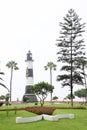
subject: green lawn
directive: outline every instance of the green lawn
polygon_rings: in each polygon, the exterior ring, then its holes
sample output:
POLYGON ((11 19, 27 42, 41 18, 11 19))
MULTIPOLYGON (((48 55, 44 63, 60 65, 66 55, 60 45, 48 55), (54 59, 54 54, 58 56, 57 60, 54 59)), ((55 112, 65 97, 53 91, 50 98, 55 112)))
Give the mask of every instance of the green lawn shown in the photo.
MULTIPOLYGON (((75 114, 75 118, 73 119, 61 119, 57 121, 51 122, 53 121, 49 121, 43 120, 39 121, 30 123, 18 124, 16 124, 16 117, 19 116, 27 117, 29 116, 33 116, 37 115, 29 112, 23 111, 17 111, 16 116, 14 111, 10 111, 8 115, 8 118, 6 112, 4 111, 0 111, 0 130, 35 130, 33 129, 38 130, 86 130, 87 128, 87 109, 85 110, 79 110, 75 109, 77 110, 72 109, 71 111, 71 109, 69 110, 58 109, 54 111, 53 115, 60 114, 68 114, 70 113, 75 114)), ((5 107, 1 107, 0 109, 3 108, 5 107)))

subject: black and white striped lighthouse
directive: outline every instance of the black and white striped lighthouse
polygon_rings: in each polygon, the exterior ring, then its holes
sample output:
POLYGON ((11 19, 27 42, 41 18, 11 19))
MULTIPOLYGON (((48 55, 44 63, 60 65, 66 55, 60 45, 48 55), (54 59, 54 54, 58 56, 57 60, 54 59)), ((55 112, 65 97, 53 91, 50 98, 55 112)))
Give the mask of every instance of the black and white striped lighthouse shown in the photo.
POLYGON ((33 62, 32 55, 31 51, 28 51, 27 56, 25 61, 26 63, 26 81, 25 94, 23 97, 23 101, 28 102, 37 102, 37 98, 35 94, 32 93, 30 88, 33 84, 34 83, 33 78, 33 62))

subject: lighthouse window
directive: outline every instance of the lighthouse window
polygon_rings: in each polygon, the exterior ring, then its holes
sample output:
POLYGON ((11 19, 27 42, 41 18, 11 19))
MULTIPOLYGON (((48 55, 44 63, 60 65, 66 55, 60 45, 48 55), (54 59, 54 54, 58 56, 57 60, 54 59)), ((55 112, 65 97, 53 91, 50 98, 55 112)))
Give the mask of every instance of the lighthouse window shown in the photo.
POLYGON ((27 77, 33 77, 33 70, 32 69, 28 69, 27 67, 26 73, 27 77))

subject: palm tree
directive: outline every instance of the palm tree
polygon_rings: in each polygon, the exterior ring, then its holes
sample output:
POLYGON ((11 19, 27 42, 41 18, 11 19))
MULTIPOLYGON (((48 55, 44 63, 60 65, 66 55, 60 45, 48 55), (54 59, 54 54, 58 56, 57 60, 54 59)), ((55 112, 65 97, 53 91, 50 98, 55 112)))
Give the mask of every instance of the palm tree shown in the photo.
POLYGON ((14 61, 10 61, 5 65, 9 68, 11 68, 11 72, 10 83, 10 103, 11 101, 12 89, 12 82, 13 74, 13 70, 18 70, 20 68, 17 67, 17 63, 14 61))
MULTIPOLYGON (((44 65, 45 70, 48 70, 49 68, 50 72, 50 83, 52 86, 52 70, 56 70, 56 64, 54 64, 54 63, 50 61, 50 63, 49 61, 45 67, 44 65)), ((52 91, 51 93, 51 104, 52 102, 52 91)))
MULTIPOLYGON (((2 86, 8 90, 9 93, 9 90, 4 84, 0 82, 0 86, 2 86)), ((4 73, 2 72, 0 72, 0 75, 4 75, 4 73)), ((0 80, 3 81, 3 80, 0 76, 0 80)))

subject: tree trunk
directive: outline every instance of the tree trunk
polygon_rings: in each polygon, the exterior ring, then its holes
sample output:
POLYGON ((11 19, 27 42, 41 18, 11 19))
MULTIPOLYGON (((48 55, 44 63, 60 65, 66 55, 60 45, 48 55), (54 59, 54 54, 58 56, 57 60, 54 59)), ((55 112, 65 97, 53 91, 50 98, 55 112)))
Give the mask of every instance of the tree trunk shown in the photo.
POLYGON ((73 107, 73 86, 71 89, 71 107, 73 107))
MULTIPOLYGON (((52 68, 50 68, 50 83, 52 86, 52 68)), ((52 104, 52 91, 51 93, 51 97, 50 101, 52 104)))
POLYGON ((70 58, 71 62, 71 74, 70 81, 71 93, 71 107, 73 107, 73 84, 72 79, 73 75, 72 77, 73 71, 73 63, 72 50, 72 29, 71 31, 71 46, 70 44, 71 48, 71 60, 70 58))
POLYGON ((13 67, 11 68, 11 72, 10 85, 10 103, 12 99, 12 83, 13 71, 13 67))
POLYGON ((41 107, 43 107, 44 101, 45 100, 40 100, 41 107))

